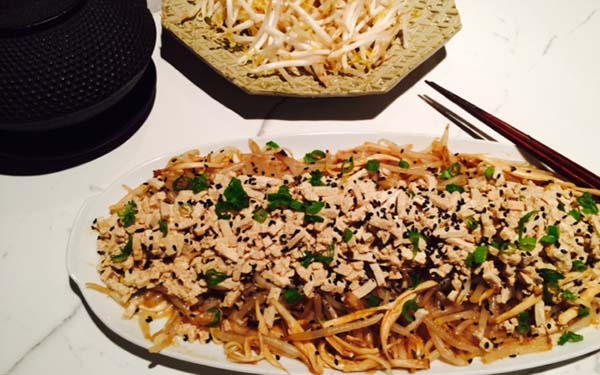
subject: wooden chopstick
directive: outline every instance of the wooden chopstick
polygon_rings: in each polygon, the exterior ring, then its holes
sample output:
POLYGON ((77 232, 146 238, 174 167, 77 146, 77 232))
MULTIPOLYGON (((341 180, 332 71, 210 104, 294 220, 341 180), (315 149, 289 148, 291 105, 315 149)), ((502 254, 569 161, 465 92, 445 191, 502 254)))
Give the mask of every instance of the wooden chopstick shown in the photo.
POLYGON ((425 82, 448 99, 479 120, 535 157, 564 177, 579 186, 600 189, 600 177, 597 175, 533 138, 455 94, 435 83, 427 80, 425 82))
POLYGON ((494 142, 497 142, 497 140, 480 129, 455 113, 449 109, 433 99, 426 95, 418 95, 419 99, 420 98, 449 120, 459 127, 468 134, 475 139, 480 140, 486 140, 494 142))

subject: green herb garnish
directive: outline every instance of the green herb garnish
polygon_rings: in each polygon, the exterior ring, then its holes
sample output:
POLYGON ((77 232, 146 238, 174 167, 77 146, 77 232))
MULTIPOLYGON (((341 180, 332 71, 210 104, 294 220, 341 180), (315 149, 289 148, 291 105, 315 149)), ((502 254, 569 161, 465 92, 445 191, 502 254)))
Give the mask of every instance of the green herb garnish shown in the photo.
POLYGON ((568 212, 568 215, 572 217, 577 221, 579 221, 581 220, 583 216, 581 212, 575 209, 572 209, 572 210, 568 212))
POLYGON ((218 326, 222 319, 222 312, 219 308, 215 307, 211 308, 207 310, 208 313, 213 315, 213 320, 206 326, 209 327, 214 327, 218 326))
POLYGON ((402 317, 408 322, 412 322, 415 320, 414 316, 415 312, 421 308, 417 303, 415 299, 413 299, 404 303, 402 310, 402 317))
POLYGON ((441 171, 440 177, 445 180, 449 179, 458 175, 461 173, 461 164, 459 163, 454 163, 447 169, 445 169, 441 171))
POLYGON ((306 164, 313 164, 322 159, 326 157, 326 153, 321 150, 313 150, 312 152, 305 154, 304 159, 303 159, 306 164))
POLYGON ((351 172, 354 168, 354 161, 352 155, 349 159, 344 161, 341 166, 340 176, 346 175, 347 174, 351 172))
POLYGON ((410 287, 411 289, 415 289, 417 286, 421 284, 423 280, 422 280, 420 275, 418 272, 414 272, 414 271, 409 274, 410 280, 410 287))
POLYGON ((343 239, 344 242, 347 243, 351 240, 353 236, 353 232, 348 228, 345 228, 342 235, 343 239))
POLYGON ((193 178, 191 182, 191 187, 194 194, 196 194, 202 191, 208 190, 209 186, 208 180, 208 176, 205 172, 193 178))
POLYGON ((255 211, 253 215, 253 219, 259 223, 264 223, 268 217, 269 215, 268 211, 267 211, 263 208, 261 208, 256 211, 255 211))
POLYGON ((369 295, 367 298, 367 305, 369 308, 376 307, 380 306, 381 302, 381 299, 378 297, 373 295, 369 295))
POLYGON ((583 341, 584 337, 571 331, 568 331, 562 335, 559 339, 558 341, 558 345, 563 345, 569 342, 574 342, 572 343, 583 341))
POLYGON ((531 332, 531 319, 530 314, 528 311, 524 311, 518 315, 518 322, 517 331, 521 334, 527 334, 531 332))
POLYGON ((590 313, 589 308, 583 305, 580 305, 579 308, 578 313, 578 317, 585 317, 589 316, 590 313))
POLYGON ((495 170, 495 168, 491 166, 489 167, 487 167, 484 172, 484 177, 485 175, 486 179, 491 180, 493 177, 495 170))
POLYGON ((312 186, 324 186, 325 184, 322 180, 322 172, 319 170, 315 170, 310 173, 311 176, 309 181, 312 186))
POLYGON ((118 217, 123 221, 123 226, 127 227, 131 225, 135 222, 135 216, 137 212, 137 207, 136 203, 132 200, 130 200, 125 206, 124 208, 117 213, 118 217))
POLYGON ((408 237, 413 246, 413 254, 416 255, 419 249, 419 243, 420 239, 426 240, 426 239, 422 234, 417 231, 408 231, 408 237))
POLYGON ((531 219, 531 217, 537 214, 539 212, 536 210, 529 212, 522 217, 520 219, 518 223, 518 239, 520 240, 523 236, 525 230, 525 226, 527 222, 531 219))
POLYGON ((545 303, 550 304, 552 303, 552 296, 551 289, 558 293, 560 292, 559 281, 565 277, 562 274, 554 270, 545 268, 537 270, 537 273, 542 277, 544 281, 543 286, 543 296, 545 303))
POLYGON ((410 165, 409 162, 408 162, 404 160, 400 160, 398 165, 399 165, 400 168, 405 169, 409 169, 410 165))
POLYGON ((585 214, 590 214, 597 215, 599 211, 596 203, 593 197, 589 192, 585 192, 581 197, 577 198, 577 202, 582 208, 582 212, 585 214))
POLYGON ((451 193, 456 192, 462 193, 464 192, 464 188, 462 186, 455 184, 447 184, 445 190, 451 193))
POLYGON ((537 243, 537 240, 534 238, 529 236, 525 236, 518 240, 519 247, 522 251, 529 252, 533 251, 534 250, 537 243))
POLYGON ((238 212, 249 207, 249 197, 243 188, 240 180, 236 178, 232 178, 215 208, 218 216, 221 219, 230 219, 231 217, 230 212, 238 212), (225 200, 221 200, 223 196, 225 200))
POLYGON ((557 207, 560 211, 565 212, 565 206, 563 202, 559 202, 557 206, 557 207))
POLYGON ((484 263, 487 259, 488 251, 488 246, 478 246, 474 251, 467 256, 465 263, 469 268, 475 268, 479 266, 484 263))
POLYGON ((168 223, 164 220, 160 220, 159 222, 159 226, 160 230, 162 233, 163 237, 166 237, 168 234, 168 223))
POLYGON ((192 180, 188 177, 184 175, 180 176, 174 181, 172 186, 174 191, 177 192, 184 190, 190 190, 192 187, 192 180))
POLYGON ((540 240, 543 244, 548 245, 555 244, 559 239, 559 230, 558 226, 550 225, 547 229, 547 235, 543 236, 540 240))
POLYGON ((572 292, 568 290, 564 290, 562 293, 562 296, 567 300, 571 301, 575 301, 577 298, 577 296, 572 292))
POLYGON ((572 271, 581 272, 585 271, 587 269, 587 265, 583 262, 579 260, 574 260, 572 263, 572 271))
POLYGON ((372 159, 374 160, 368 160, 366 164, 366 170, 369 172, 373 173, 378 172, 380 167, 380 163, 379 160, 372 159))
POLYGON ((471 232, 478 228, 479 226, 479 222, 472 216, 470 216, 465 219, 465 221, 466 225, 469 232, 471 232))
POLYGON ((283 296, 286 302, 291 305, 299 302, 304 298, 303 294, 296 289, 294 288, 288 288, 290 289, 285 289, 282 293, 283 296))
POLYGON ((316 201, 312 201, 307 204, 306 205, 305 209, 305 213, 309 215, 315 215, 320 212, 323 207, 325 206, 325 202, 316 201))
POLYGON ((312 223, 319 223, 324 221, 324 218, 318 215, 308 215, 308 214, 304 216, 304 219, 305 223, 309 224, 312 223))
POLYGON ((227 277, 226 273, 220 272, 212 268, 206 271, 204 275, 206 281, 208 286, 211 287, 215 287, 219 284, 223 282, 227 277))
POLYGON ((129 236, 127 243, 125 244, 123 248, 121 248, 121 253, 111 257, 112 262, 115 263, 120 263, 124 261, 131 255, 132 251, 132 236, 129 236))
POLYGON ((266 142, 266 145, 268 149, 279 149, 280 147, 277 143, 271 140, 271 141, 266 142))

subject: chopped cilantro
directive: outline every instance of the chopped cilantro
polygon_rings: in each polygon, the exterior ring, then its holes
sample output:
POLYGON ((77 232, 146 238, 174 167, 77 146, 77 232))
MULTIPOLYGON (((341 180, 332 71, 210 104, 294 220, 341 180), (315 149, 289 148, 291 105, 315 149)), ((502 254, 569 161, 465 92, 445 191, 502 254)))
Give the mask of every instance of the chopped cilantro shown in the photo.
POLYGON ((135 222, 135 216, 137 212, 137 207, 136 203, 132 200, 130 200, 125 206, 124 208, 117 213, 118 217, 123 221, 123 226, 127 227, 131 225, 135 222))
POLYGON ((125 244, 123 248, 121 248, 121 253, 111 257, 112 262, 116 263, 120 263, 124 261, 128 258, 132 251, 132 236, 129 236, 127 243, 125 244))

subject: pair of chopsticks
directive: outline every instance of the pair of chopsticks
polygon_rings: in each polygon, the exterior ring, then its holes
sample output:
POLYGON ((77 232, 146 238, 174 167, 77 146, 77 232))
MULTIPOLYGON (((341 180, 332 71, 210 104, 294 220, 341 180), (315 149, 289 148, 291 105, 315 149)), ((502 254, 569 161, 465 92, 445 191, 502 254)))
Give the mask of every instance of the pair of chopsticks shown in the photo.
MULTIPOLYGON (((505 122, 437 84, 431 81, 424 81, 430 86, 454 103, 480 121, 541 161, 557 173, 579 186, 600 189, 600 177, 556 151, 543 144, 530 136, 522 132, 505 122)), ((436 101, 425 95, 419 95, 423 100, 474 138, 483 140, 496 141, 495 139, 465 120, 436 101)))

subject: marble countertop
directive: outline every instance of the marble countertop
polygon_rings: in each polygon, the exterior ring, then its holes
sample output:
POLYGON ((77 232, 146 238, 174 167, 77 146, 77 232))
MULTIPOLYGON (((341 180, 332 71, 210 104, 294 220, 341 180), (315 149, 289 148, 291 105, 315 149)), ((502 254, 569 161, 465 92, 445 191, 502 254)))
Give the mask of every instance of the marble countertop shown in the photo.
MULTIPOLYGON (((219 77, 204 68, 195 85, 161 56, 159 40, 154 56, 158 74, 156 103, 145 125, 129 140, 108 154, 78 167, 52 174, 30 177, 0 176, 0 323, 3 328, 0 337, 0 374, 82 373, 89 374, 233 374, 148 354, 145 350, 127 343, 111 332, 100 328, 87 312, 71 285, 65 267, 65 249, 74 218, 85 199, 104 189, 117 177, 139 164, 160 155, 227 138, 315 131, 386 130, 440 135, 447 121, 418 99, 417 94, 425 93, 447 104, 422 81, 425 77, 452 89, 595 172, 600 173, 598 110, 600 89, 600 0, 560 1, 556 0, 502 1, 456 0, 464 25, 463 30, 414 76, 387 95, 367 98, 316 100, 249 97, 223 83, 219 77)), ((518 374, 600 374, 600 354, 593 353, 574 360, 525 371, 518 374)), ((468 138, 461 130, 452 125, 452 137, 468 138)))

